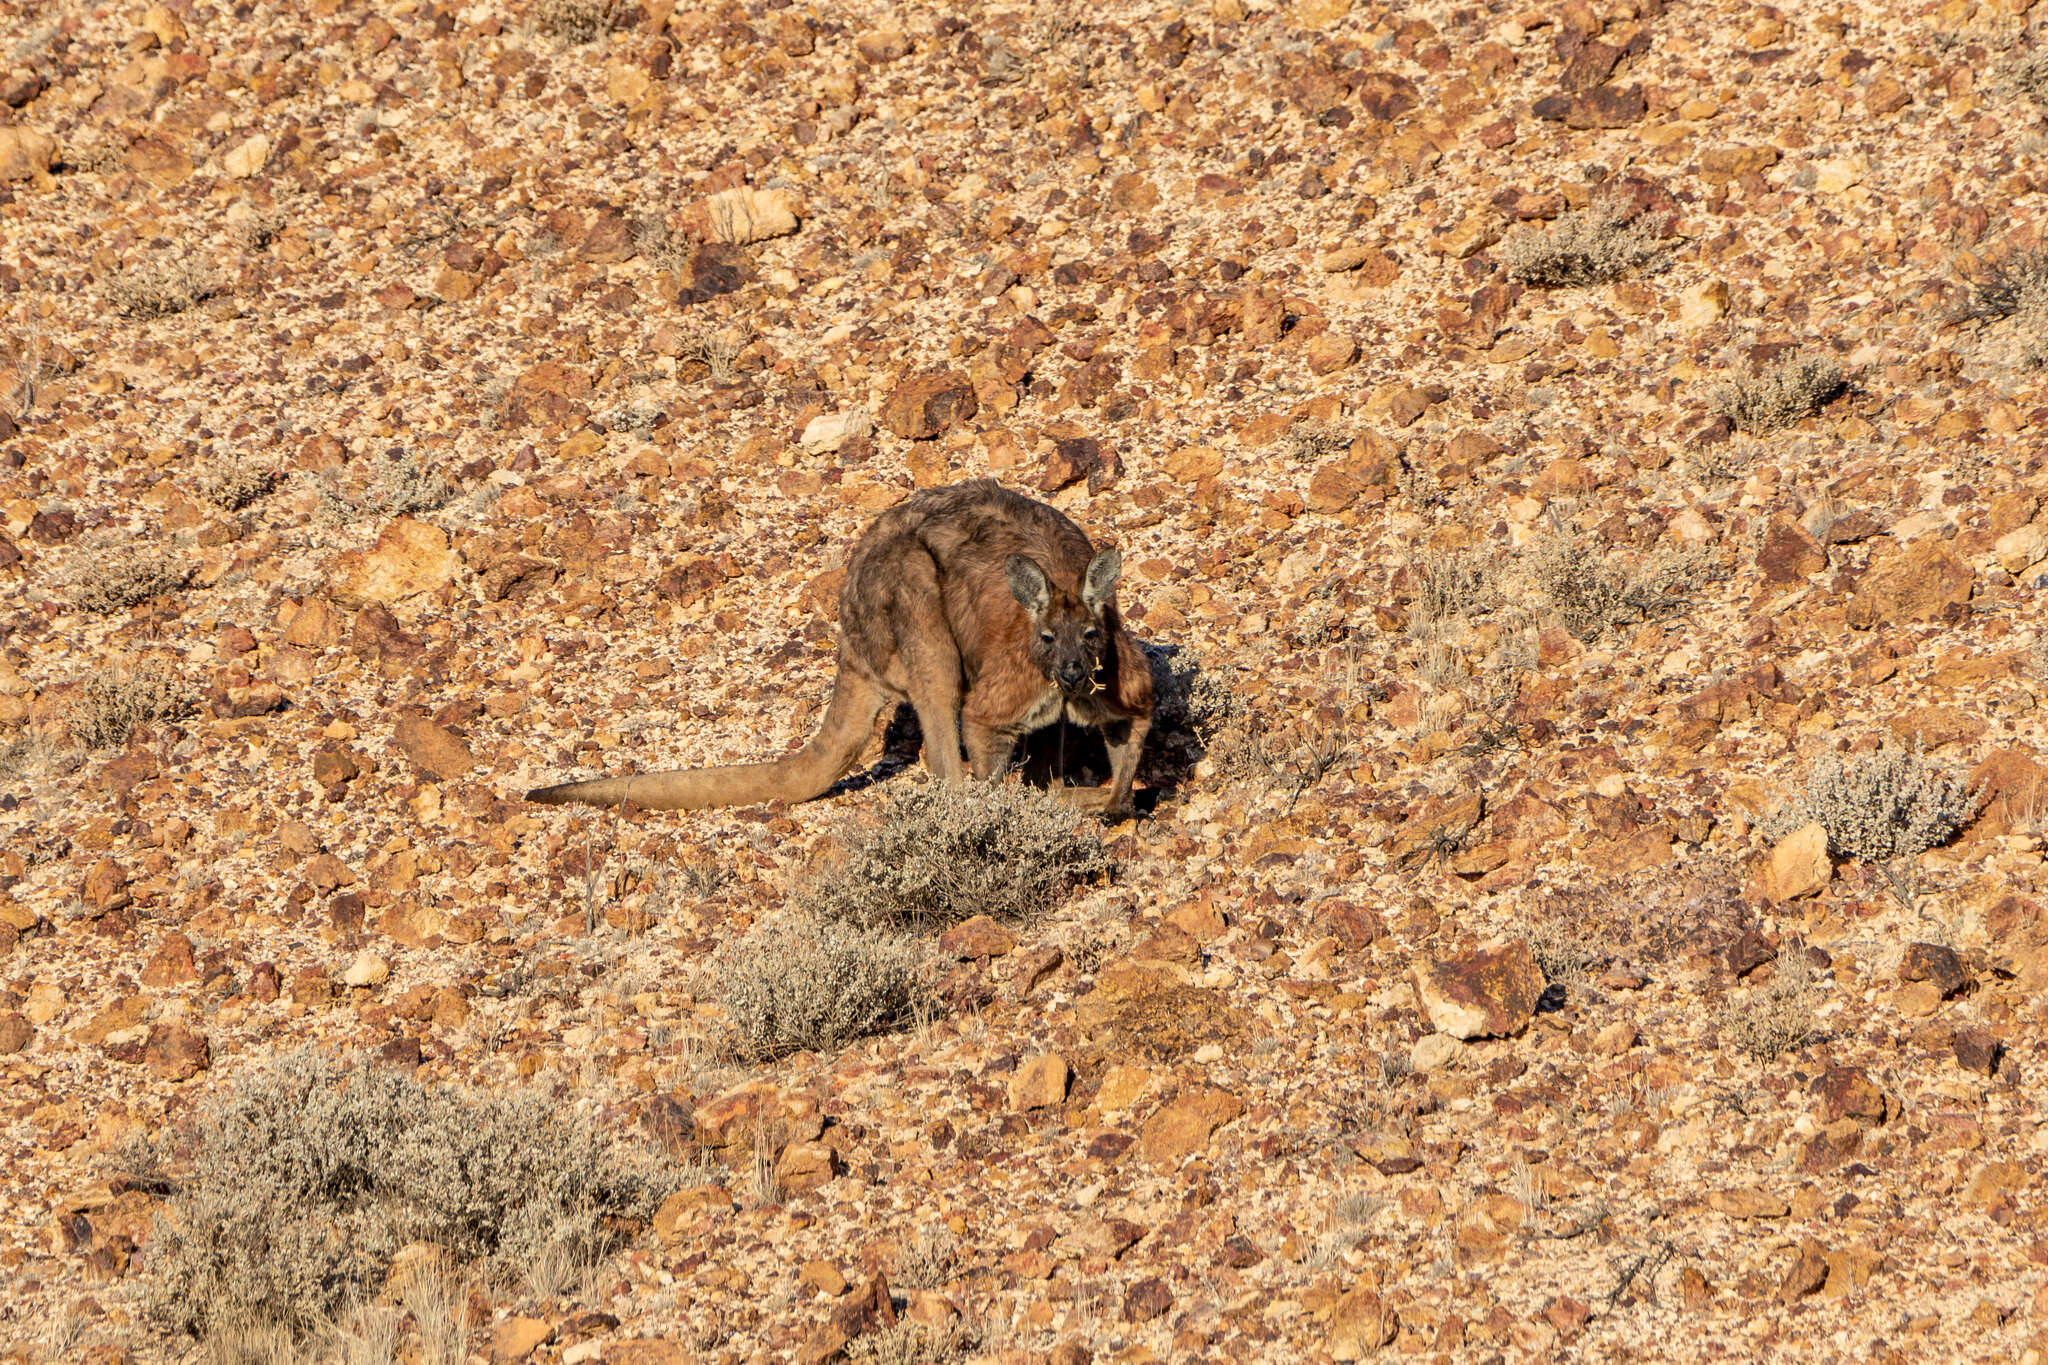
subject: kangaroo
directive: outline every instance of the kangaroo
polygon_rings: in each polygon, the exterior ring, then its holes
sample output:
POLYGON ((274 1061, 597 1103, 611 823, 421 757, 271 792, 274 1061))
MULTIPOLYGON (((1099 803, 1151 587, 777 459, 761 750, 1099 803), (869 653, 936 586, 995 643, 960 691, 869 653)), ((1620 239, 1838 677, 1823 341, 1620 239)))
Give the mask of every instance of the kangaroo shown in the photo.
POLYGON ((908 700, 921 722, 926 764, 941 780, 958 781, 968 772, 984 781, 1003 774, 1021 735, 1063 719, 1103 729, 1113 769, 1109 786, 1068 798, 1113 820, 1130 816, 1132 782, 1153 712, 1153 686, 1147 660, 1122 625, 1113 597, 1122 559, 1115 548, 1096 552, 1083 532, 1060 511, 984 479, 919 493, 876 518, 855 545, 840 594, 838 672, 822 724, 804 748, 772 762, 644 774, 543 787, 527 793, 532 802, 689 809, 809 800, 825 793, 854 767, 883 705, 908 700))

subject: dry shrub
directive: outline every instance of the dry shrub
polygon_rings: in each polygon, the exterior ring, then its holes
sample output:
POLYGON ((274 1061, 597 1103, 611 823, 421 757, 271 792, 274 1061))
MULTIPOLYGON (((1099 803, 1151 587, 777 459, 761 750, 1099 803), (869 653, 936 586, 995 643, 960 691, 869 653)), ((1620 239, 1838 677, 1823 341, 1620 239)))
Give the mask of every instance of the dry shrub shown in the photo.
POLYGON ((228 512, 238 512, 273 492, 280 482, 277 472, 245 463, 234 463, 215 471, 202 481, 201 492, 208 501, 228 512))
POLYGON ((192 692, 175 670, 162 659, 150 659, 132 667, 117 665, 88 678, 66 713, 66 722, 74 738, 90 750, 121 748, 137 726, 187 715, 195 704, 192 692))
POLYGON ((908 1243, 901 1247, 889 1266, 890 1284, 916 1290, 939 1290, 958 1274, 960 1260, 958 1239, 942 1225, 930 1225, 920 1229, 908 1243))
POLYGON ((1884 750, 1860 756, 1852 765, 1833 752, 1822 755, 1809 771, 1804 790, 1764 826, 1764 834, 1774 840, 1815 821, 1825 827, 1832 855, 1873 863, 1911 856, 1948 842, 1973 819, 1984 795, 1984 787, 1972 789, 1962 775, 1936 769, 1926 761, 1921 744, 1909 748, 1884 750))
POLYGON ((1730 1002, 1720 1020, 1720 1031, 1753 1060, 1763 1065, 1815 1038, 1817 1031, 1816 1007, 1819 993, 1803 954, 1795 953, 1781 957, 1773 964, 1774 976, 1760 992, 1753 990, 1744 999, 1730 1002))
POLYGON ((1813 415, 1846 387, 1841 365, 1831 357, 1807 357, 1788 360, 1760 374, 1750 375, 1718 389, 1710 399, 1710 407, 1741 430, 1754 433, 1786 427, 1813 415))
POLYGON ((1558 919, 1533 925, 1526 934, 1526 940, 1547 984, 1580 985, 1592 979, 1593 969, 1610 959, 1610 950, 1588 936, 1582 926, 1571 925, 1558 919))
POLYGON ((159 545, 101 536, 80 545, 60 583, 73 608, 97 614, 111 614, 154 597, 182 589, 193 570, 159 545))
POLYGON ((801 906, 819 917, 866 927, 884 926, 923 930, 939 929, 983 913, 1005 920, 1030 920, 1045 912, 1071 887, 1106 872, 1110 865, 1099 836, 1054 795, 1023 783, 925 784, 892 783, 876 819, 846 828, 844 860, 816 877, 797 897, 801 906))
POLYGON ((2017 60, 2008 71, 2010 83, 2020 93, 2038 105, 2048 108, 2048 52, 2033 52, 2017 60))
POLYGON ((1713 563, 1704 551, 1694 548, 1661 551, 1634 565, 1600 553, 1582 536, 1558 533, 1537 542, 1526 560, 1527 571, 1569 631, 1582 638, 1591 638, 1607 628, 1660 618, 1681 609, 1695 591, 1715 573, 1713 563))
POLYGON ((407 516, 442 508, 457 494, 457 485, 414 452, 397 451, 380 464, 362 492, 352 495, 333 482, 322 488, 317 515, 325 523, 342 525, 367 517, 407 516))
POLYGON ((1663 256, 1652 216, 1633 213, 1627 204, 1603 198, 1584 209, 1565 213, 1547 227, 1528 227, 1509 237, 1504 249, 1508 274, 1515 280, 1540 288, 1562 288, 1608 283, 1660 264, 1663 256))
POLYGON ((1471 552, 1429 552, 1415 558, 1408 568, 1415 598, 1410 631, 1420 636, 1437 623, 1488 613, 1496 604, 1494 567, 1482 555, 1471 552))
POLYGON ((1353 438, 1350 433, 1328 422, 1313 421, 1296 424, 1288 434, 1288 450, 1293 457, 1305 463, 1320 463, 1344 454, 1350 448, 1353 438))
POLYGON ((718 966, 716 988, 735 1036, 735 1050, 752 1060, 770 1060, 801 1051, 828 1051, 874 1033, 883 1032, 909 1019, 922 996, 927 953, 913 937, 885 929, 801 914, 786 914, 761 921, 726 950, 718 966))
POLYGON ((210 268, 189 256, 172 259, 154 258, 121 271, 107 285, 107 300, 122 316, 145 320, 177 314, 222 291, 221 282, 210 268))
POLYGON ((705 368, 706 376, 714 385, 729 386, 738 379, 737 361, 745 349, 743 344, 726 333, 707 330, 694 333, 685 338, 680 358, 686 363, 702 364, 705 368))
MULTIPOLYGON (((1993 265, 1961 313, 1965 319, 1992 321, 2014 318, 2022 333, 2022 357, 2028 365, 2037 367, 2048 361, 2048 247, 2016 252, 1993 265)), ((2041 65, 2044 89, 2048 89, 2048 53, 2033 59, 2041 65)))
POLYGON ((592 42, 614 30, 618 25, 623 8, 619 0, 537 0, 532 15, 534 25, 542 33, 565 45, 580 45, 592 42))
POLYGON ((649 1154, 621 1146, 572 1102, 528 1090, 506 1092, 452 1085, 429 1088, 404 1072, 364 1062, 345 1065, 308 1051, 290 1055, 205 1108, 190 1135, 160 1138, 140 1155, 168 1174, 174 1190, 146 1257, 145 1301, 154 1320, 167 1330, 215 1343, 252 1335, 309 1342, 347 1305, 367 1301, 382 1287, 394 1253, 412 1241, 429 1241, 460 1261, 482 1261, 508 1275, 566 1245, 591 1258, 609 1253, 674 1185, 649 1154))
POLYGON ((844 1349, 848 1359, 862 1365, 939 1365, 962 1357, 975 1343, 962 1323, 955 1318, 936 1328, 904 1318, 892 1326, 860 1335, 848 1341, 844 1349))
POLYGON ((1284 710, 1272 705, 1256 705, 1219 674, 1202 671, 1199 658, 1190 657, 1188 677, 1174 700, 1202 748, 1204 757, 1225 781, 1251 781, 1287 795, 1289 808, 1344 760, 1349 751, 1345 713, 1352 690, 1351 679, 1326 685, 1343 702, 1284 710))

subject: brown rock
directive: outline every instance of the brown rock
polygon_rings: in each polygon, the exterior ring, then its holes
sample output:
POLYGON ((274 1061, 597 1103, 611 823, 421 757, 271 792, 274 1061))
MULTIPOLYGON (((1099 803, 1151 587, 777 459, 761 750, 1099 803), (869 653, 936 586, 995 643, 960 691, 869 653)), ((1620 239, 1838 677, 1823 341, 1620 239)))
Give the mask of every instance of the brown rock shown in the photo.
POLYGON ((80 896, 86 907, 96 913, 103 913, 125 907, 132 903, 128 874, 121 864, 110 858, 102 858, 89 870, 80 887, 80 896))
POLYGON ((1811 1237, 1802 1241, 1797 1255, 1779 1289, 1778 1296, 1785 1303, 1789 1304, 1821 1290, 1828 1277, 1829 1263, 1825 1250, 1811 1237))
POLYGON ((490 1351, 491 1360, 499 1365, 522 1360, 554 1337, 554 1329, 543 1320, 525 1317, 509 1317, 498 1322, 492 1327, 490 1351))
MULTIPOLYGON (((601 1365, 697 1365, 700 1358, 681 1342, 664 1338, 634 1338, 606 1343, 602 1349, 601 1365)), ((838 1345, 843 1346, 845 1340, 842 1336, 838 1345)))
POLYGON ((839 1154, 831 1145, 820 1142, 791 1142, 784 1147, 775 1167, 776 1178, 781 1185, 794 1192, 803 1192, 815 1189, 836 1177, 841 1167, 839 1154))
POLYGON ((1244 1113, 1243 1102, 1228 1092, 1213 1087, 1182 1095, 1160 1108, 1143 1126, 1140 1136, 1141 1153, 1147 1161, 1161 1165, 1176 1164, 1184 1158, 1206 1149, 1214 1132, 1244 1113))
POLYGON ((172 931, 164 936, 152 957, 145 965, 140 976, 141 984, 157 988, 193 982, 198 979, 191 940, 183 933, 172 931))
POLYGON ((1924 751, 1932 751, 1951 744, 1970 744, 1982 736, 1988 728, 1987 723, 1975 714, 1951 706, 1925 706, 1894 716, 1887 724, 1892 733, 1909 744, 1917 743, 1924 751))
POLYGON ((1781 514, 1772 519, 1758 554, 1758 566, 1767 581, 1781 583, 1802 581, 1827 567, 1826 552, 1817 541, 1788 516, 1781 514))
POLYGON ((1347 455, 1319 467, 1302 498, 1310 510, 1321 512, 1340 512, 1361 501, 1376 502, 1396 487, 1400 459, 1391 444, 1375 434, 1355 439, 1347 455))
POLYGON ((32 180, 49 173, 56 162, 58 147, 56 139, 30 128, 19 126, 0 126, 0 182, 32 180))
MULTIPOLYGON (((1957 1029, 1952 1046, 1958 1063, 1965 1070, 1981 1076, 1991 1076, 1995 1072, 2003 1050, 1997 1038, 1988 1029, 1977 1027, 1966 1027, 1957 1029)), ((4 1037, 4 1021, 0 1021, 0 1037, 4 1037)))
POLYGON ((722 1184, 706 1183, 683 1188, 669 1195, 658 1208, 652 1220, 652 1228, 658 1240, 665 1246, 677 1244, 702 1217, 731 1213, 734 1207, 732 1196, 722 1184))
POLYGON ((1325 331, 1314 338, 1307 347, 1306 358, 1310 371, 1317 375, 1327 375, 1346 368, 1354 362, 1359 352, 1358 342, 1348 334, 1332 331, 1325 331))
POLYGON ((1389 1312, 1377 1292, 1368 1285, 1359 1285, 1340 1296, 1332 1308, 1329 1336, 1325 1347, 1334 1361, 1344 1362, 1368 1359, 1395 1337, 1399 1324, 1397 1318, 1389 1312))
POLYGON ((189 152, 183 144, 168 137, 142 138, 129 147, 125 160, 129 169, 159 189, 172 189, 191 176, 194 166, 189 152))
POLYGON ((1931 982, 1945 1000, 1956 995, 1973 983, 1971 974, 1959 955, 1948 946, 1929 943, 1913 943, 1908 946, 1902 959, 1899 972, 1902 982, 1931 982))
POLYGON ((476 759, 462 739, 450 731, 422 717, 405 715, 395 724, 395 739, 402 751, 430 776, 446 782, 476 767, 476 759))
POLYGON ((812 1260, 805 1264, 799 1274, 800 1283, 827 1297, 839 1297, 848 1290, 848 1283, 839 1268, 831 1262, 822 1260, 812 1260))
POLYGON ((1172 1309, 1174 1297, 1170 1289, 1161 1278, 1149 1277, 1130 1286, 1125 1295, 1123 1307, 1123 1320, 1134 1323, 1148 1322, 1172 1309))
POLYGON ((1511 1036, 1527 1025, 1545 986, 1542 974, 1526 941, 1515 940, 1498 947, 1420 964, 1414 969, 1419 998, 1432 1024, 1440 1031, 1461 1039, 1511 1036))
POLYGON ((716 193, 695 205, 685 214, 686 226, 702 239, 723 244, 742 245, 793 234, 800 226, 796 200, 783 190, 762 190, 741 186, 716 193))
POLYGON ((1888 1112, 1885 1094, 1861 1069, 1850 1067, 1832 1067, 1815 1082, 1815 1089, 1822 1101, 1822 1123, 1832 1124, 1846 1118, 1863 1126, 1883 1123, 1888 1112))
POLYGON ((24 1051, 34 1039, 35 1029, 25 1015, 16 1011, 0 1011, 0 1057, 13 1055, 24 1051))
POLYGON ((332 580, 334 596, 346 606, 359 607, 374 603, 396 603, 434 591, 452 582, 460 562, 445 533, 436 526, 399 516, 386 525, 372 549, 342 554, 335 563, 332 580))
POLYGON ((143 1060, 159 1079, 176 1082, 188 1080, 207 1069, 210 1063, 210 1048, 205 1036, 175 1023, 152 1025, 144 1043, 143 1060))
POLYGON ((1014 1113, 1058 1106, 1064 1102, 1070 1077, 1070 1070, 1064 1058, 1056 1054, 1042 1054, 1025 1061, 1012 1076, 1009 1092, 1009 1106, 1014 1113))
POLYGON ((1711 1192, 1708 1197, 1709 1207, 1729 1217, 1742 1220, 1783 1217, 1791 1210, 1786 1201, 1756 1186, 1749 1186, 1711 1192))
POLYGON ((946 371, 914 377, 898 386, 883 404, 880 419, 883 426, 899 437, 912 440, 930 439, 973 418, 979 408, 971 380, 956 372, 946 371))
POLYGON ((1011 952, 1018 943, 1015 933, 988 915, 977 915, 963 921, 944 932, 939 939, 940 951, 958 960, 967 960, 1002 957, 1011 952))
POLYGON ((1976 575, 1945 542, 1929 536, 1874 566, 1863 578, 1846 611, 1850 626, 1861 628, 1910 622, 1954 619, 1969 602, 1976 575))
POLYGON ((1037 480, 1039 490, 1046 493, 1056 492, 1086 480, 1092 492, 1114 481, 1121 469, 1115 455, 1093 437, 1070 437, 1057 440, 1052 454, 1048 456, 1037 480))
POLYGON ((1811 822, 1781 839, 1770 852, 1761 871, 1759 890, 1764 898, 1781 903, 1814 894, 1826 888, 1833 876, 1833 866, 1829 857, 1827 829, 1818 822, 1811 822))
POLYGON ((1972 771, 1969 779, 1972 789, 1982 788, 1985 796, 1978 823, 1983 828, 2011 828, 2048 803, 2048 766, 2041 765, 2029 751, 2017 748, 2003 748, 1993 752, 1972 771))

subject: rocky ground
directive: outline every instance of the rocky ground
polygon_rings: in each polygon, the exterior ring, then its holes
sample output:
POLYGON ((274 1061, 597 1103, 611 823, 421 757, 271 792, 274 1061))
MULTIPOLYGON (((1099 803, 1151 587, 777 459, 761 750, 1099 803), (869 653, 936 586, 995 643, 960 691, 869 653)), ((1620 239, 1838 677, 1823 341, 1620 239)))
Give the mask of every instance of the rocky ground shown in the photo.
POLYGON ((431 1080, 540 1081, 673 1149, 692 1181, 600 1276, 571 1294, 479 1290, 469 1350, 495 1360, 758 1362, 868 1352, 890 1312, 952 1333, 971 1360, 2040 1360, 2048 1350, 2048 1134, 2029 1089, 2048 1065, 2043 857, 2048 289, 2039 261, 2047 141, 2029 0, 1876 6, 1203 0, 961 7, 184 0, 107 6, 0 0, 0 1360, 175 1359, 129 1291, 148 1272, 154 1189, 122 1177, 121 1154, 291 1048, 368 1049, 431 1080), (911 1030, 750 1068, 730 1055, 710 965, 879 799, 872 787, 792 810, 631 816, 521 805, 539 781, 777 753, 809 732, 829 685, 837 580, 860 527, 917 488, 987 474, 1041 494, 1124 553, 1127 618, 1205 705, 1166 718, 1145 775, 1153 809, 1109 836, 1120 869, 1038 922, 948 938, 956 1007, 911 1030), (1975 797, 1959 837, 1928 852, 1859 860, 1787 816, 1817 760, 1920 749, 1975 797), (1588 208, 1627 267, 1610 280, 1545 288, 1537 239, 1588 208))

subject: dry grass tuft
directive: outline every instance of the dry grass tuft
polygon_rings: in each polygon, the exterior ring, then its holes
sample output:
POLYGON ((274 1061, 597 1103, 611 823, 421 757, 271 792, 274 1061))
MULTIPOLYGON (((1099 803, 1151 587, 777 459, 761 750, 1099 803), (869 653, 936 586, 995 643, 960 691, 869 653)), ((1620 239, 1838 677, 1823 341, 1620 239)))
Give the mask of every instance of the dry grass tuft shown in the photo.
POLYGON ((893 1326, 860 1335, 849 1341, 844 1348, 847 1359, 861 1365, 938 1365, 961 1358, 975 1343, 963 1323, 955 1319, 935 1328, 903 1318, 893 1326))
POLYGON ((801 907, 823 918, 861 926, 937 930, 982 913, 1009 920, 1031 920, 1044 913, 1070 888, 1110 870, 1100 838, 1075 811, 1051 794, 1023 783, 964 784, 892 783, 876 819, 846 828, 844 860, 816 877, 797 897, 801 907))
POLYGON ((1547 227, 1529 227, 1509 236, 1503 251, 1510 278, 1538 288, 1564 288, 1609 283, 1637 272, 1657 268, 1665 257, 1654 224, 1647 215, 1632 214, 1628 206, 1611 200, 1600 200, 1583 209, 1565 213, 1547 227))
POLYGON ((237 512, 253 504, 274 491, 281 481, 276 471, 238 462, 225 466, 206 477, 202 482, 200 491, 207 500, 227 512, 237 512))
POLYGON ((1305 463, 1319 463, 1344 454, 1352 445, 1353 435, 1341 428, 1328 422, 1312 421, 1296 424, 1288 434, 1288 450, 1292 457, 1305 463))
POLYGON ((532 12, 532 22, 538 31, 567 47, 591 43, 618 28, 624 7, 619 0, 537 0, 532 12))
POLYGON ((722 387, 735 383, 738 377, 737 361, 745 349, 744 345, 726 333, 706 330, 695 333, 685 339, 681 355, 683 362, 703 365, 709 382, 722 387))
POLYGON ((1538 542, 1529 553, 1525 565, 1536 586, 1558 613, 1565 627, 1580 638, 1590 638, 1609 628, 1660 618, 1680 610, 1698 588, 1715 575, 1714 564, 1704 552, 1696 549, 1662 551, 1632 566, 1602 554, 1582 536, 1557 532, 1538 542))
POLYGON ((1813 415, 1846 388, 1841 365, 1831 357, 1807 357, 1786 361, 1763 373, 1742 378, 1717 390, 1710 400, 1710 408, 1742 431, 1754 433, 1783 428, 1813 415))
POLYGON ((751 1060, 770 1060, 805 1050, 825 1052, 908 1021, 921 999, 927 959, 924 948, 910 935, 802 914, 786 914, 761 921, 726 950, 718 966, 716 988, 734 1033, 735 1050, 751 1060))
POLYGON ((1803 791, 1765 825, 1764 833, 1773 840, 1815 821, 1826 829, 1831 853, 1873 864, 1913 855, 1948 842, 1973 819, 1985 793, 1983 787, 1972 789, 1962 775, 1933 768, 1917 743, 1910 749, 1890 749, 1864 755, 1848 765, 1835 753, 1824 754, 1811 768, 1803 791))
POLYGON ((208 266, 188 257, 173 259, 153 259, 121 271, 107 285, 107 300, 121 316, 145 320, 177 314, 222 291, 221 279, 208 266))
POLYGON ((136 727, 189 714, 194 704, 194 695, 176 671, 162 659, 149 659, 131 668, 117 665, 90 677, 66 713, 66 722, 74 738, 89 750, 122 748, 136 727))
MULTIPOLYGON (((1990 321, 2013 318, 2021 331, 2022 357, 2027 365, 2037 367, 2048 362, 2048 247, 2016 252, 1993 265, 1961 312, 1964 319, 1990 321)), ((2048 89, 2048 53, 2031 59, 2041 66, 2043 86, 2048 89)))
POLYGON ((958 1239, 942 1225, 929 1225, 918 1230, 911 1240, 900 1248, 889 1269, 889 1279, 892 1285, 918 1290, 935 1290, 943 1288, 959 1273, 960 1255, 958 1239))
POLYGON ((100 536, 83 543, 74 555, 59 585, 74 608, 97 614, 109 614, 126 609, 148 599, 182 589, 191 577, 192 569, 159 545, 100 536))
POLYGON ((345 1066, 307 1051, 287 1056, 205 1109, 189 1137, 190 1160, 179 1161, 183 1142, 161 1137, 141 1155, 169 1174, 175 1191, 157 1227, 145 1265, 145 1301, 152 1318, 167 1330, 221 1345, 252 1337, 303 1344, 315 1341, 344 1306, 368 1301, 382 1285, 395 1252, 415 1240, 433 1242, 458 1261, 483 1261, 509 1275, 566 1245, 591 1258, 610 1253, 635 1221, 647 1218, 674 1182, 645 1154, 616 1145, 588 1111, 536 1091, 502 1092, 457 1086, 428 1088, 406 1073, 367 1063, 345 1066))
POLYGON ((1720 1030, 1736 1047, 1760 1064, 1765 1064, 1813 1039, 1818 1033, 1816 1010, 1819 992, 1802 954, 1795 953, 1780 958, 1773 964, 1775 975, 1761 992, 1752 991, 1741 1001, 1731 1001, 1721 1018, 1720 1030))
POLYGON ((352 495, 333 482, 322 488, 317 516, 328 524, 345 525, 366 517, 408 516, 441 508, 454 498, 458 490, 457 485, 415 452, 401 451, 384 460, 361 493, 352 495))

